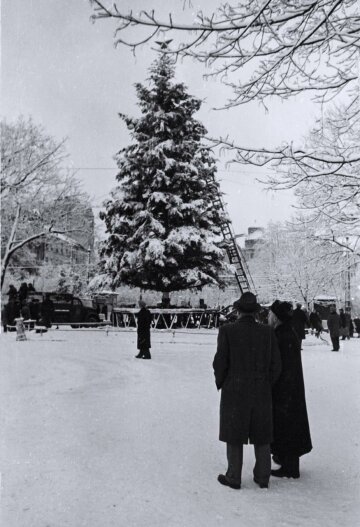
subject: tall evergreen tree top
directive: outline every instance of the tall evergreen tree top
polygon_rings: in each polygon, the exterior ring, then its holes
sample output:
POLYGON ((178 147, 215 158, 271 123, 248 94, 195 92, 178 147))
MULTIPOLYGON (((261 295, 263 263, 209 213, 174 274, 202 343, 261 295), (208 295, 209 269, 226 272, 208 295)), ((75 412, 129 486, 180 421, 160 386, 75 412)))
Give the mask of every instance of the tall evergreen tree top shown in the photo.
POLYGON ((150 69, 150 88, 139 83, 135 85, 142 117, 134 118, 120 114, 131 134, 133 143, 119 151, 116 158, 119 169, 117 176, 119 184, 106 204, 106 210, 101 214, 109 235, 102 252, 106 272, 110 275, 112 285, 117 286, 122 283, 160 291, 171 291, 203 286, 210 283, 223 285, 222 276, 227 270, 222 249, 217 246, 223 214, 214 204, 219 191, 215 177, 216 167, 211 152, 200 143, 206 132, 204 126, 192 116, 201 106, 200 100, 188 94, 183 83, 173 83, 174 67, 170 58, 166 53, 161 53, 150 69))

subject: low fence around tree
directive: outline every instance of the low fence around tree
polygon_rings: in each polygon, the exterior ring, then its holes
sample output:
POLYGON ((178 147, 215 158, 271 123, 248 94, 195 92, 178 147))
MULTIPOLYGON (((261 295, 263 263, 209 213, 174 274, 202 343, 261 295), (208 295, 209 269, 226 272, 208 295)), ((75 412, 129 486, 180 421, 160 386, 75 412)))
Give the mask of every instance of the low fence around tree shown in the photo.
MULTIPOLYGON (((221 315, 218 309, 177 309, 175 308, 171 309, 153 308, 149 309, 152 316, 152 329, 167 329, 169 330, 181 328, 187 329, 214 328, 218 328, 221 315)), ((130 308, 114 308, 110 318, 113 326, 119 328, 124 328, 137 327, 137 314, 140 309, 130 308)))

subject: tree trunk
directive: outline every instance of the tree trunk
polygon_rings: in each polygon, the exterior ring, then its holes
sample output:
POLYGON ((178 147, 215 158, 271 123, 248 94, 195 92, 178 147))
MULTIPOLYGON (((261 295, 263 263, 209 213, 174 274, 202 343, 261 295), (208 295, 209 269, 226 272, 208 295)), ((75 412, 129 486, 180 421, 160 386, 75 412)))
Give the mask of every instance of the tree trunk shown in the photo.
POLYGON ((170 293, 168 292, 163 292, 162 295, 162 307, 164 308, 168 308, 170 305, 170 293))
POLYGON ((1 263, 1 289, 2 289, 4 282, 6 270, 12 254, 12 245, 13 247, 16 232, 20 215, 21 208, 19 204, 17 207, 15 216, 10 235, 6 245, 5 253, 1 263))

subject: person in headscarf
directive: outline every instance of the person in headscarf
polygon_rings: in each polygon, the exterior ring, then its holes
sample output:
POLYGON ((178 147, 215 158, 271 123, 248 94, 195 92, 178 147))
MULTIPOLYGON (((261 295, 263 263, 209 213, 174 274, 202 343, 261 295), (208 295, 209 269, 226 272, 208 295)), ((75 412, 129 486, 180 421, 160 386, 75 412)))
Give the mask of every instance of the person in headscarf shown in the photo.
POLYGON ((274 384, 272 392, 273 400, 273 413, 274 439, 271 446, 274 461, 282 467, 271 471, 271 475, 277 477, 300 478, 300 457, 310 452, 312 447, 306 402, 301 353, 301 343, 292 325, 292 305, 288 302, 283 302, 276 300, 270 308, 268 322, 275 330, 281 356, 282 370, 279 378, 274 384))

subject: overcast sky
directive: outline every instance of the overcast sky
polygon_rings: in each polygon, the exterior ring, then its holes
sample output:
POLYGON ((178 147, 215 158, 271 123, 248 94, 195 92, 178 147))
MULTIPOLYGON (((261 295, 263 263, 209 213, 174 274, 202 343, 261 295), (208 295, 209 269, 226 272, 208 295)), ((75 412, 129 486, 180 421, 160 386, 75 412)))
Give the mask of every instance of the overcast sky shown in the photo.
MULTIPOLYGON (((96 213, 115 182, 116 167, 112 156, 130 141, 126 126, 118 117, 118 112, 138 116, 134 86, 134 82, 144 82, 148 75, 148 69, 157 53, 149 47, 140 48, 135 59, 129 49, 122 47, 114 48, 113 39, 114 23, 105 19, 91 24, 92 9, 88 0, 2 0, 2 116, 12 121, 20 115, 30 115, 57 139, 68 137, 69 165, 78 168, 78 176, 91 196, 96 213)), ((284 103, 279 101, 272 104, 267 114, 261 106, 253 104, 228 111, 215 111, 211 108, 221 105, 228 97, 229 93, 219 81, 205 81, 202 76, 205 72, 204 66, 186 61, 177 65, 176 80, 185 82, 190 93, 204 100, 202 108, 196 117, 202 121, 211 136, 229 136, 241 145, 276 146, 285 140, 299 142, 311 125, 315 111, 314 106, 304 99, 284 103)), ((273 194, 264 192, 262 185, 255 182, 254 168, 233 165, 226 170, 224 157, 219 160, 219 177, 236 233, 244 232, 251 225, 265 226, 269 221, 281 221, 290 217, 294 212, 290 205, 295 201, 290 192, 273 194)), ((193 7, 182 12, 184 0, 138 0, 122 1, 121 5, 135 10, 154 8, 165 17, 169 11, 176 10, 182 17, 190 17, 201 6, 205 12, 222 3, 216 0, 192 1, 193 7)))

